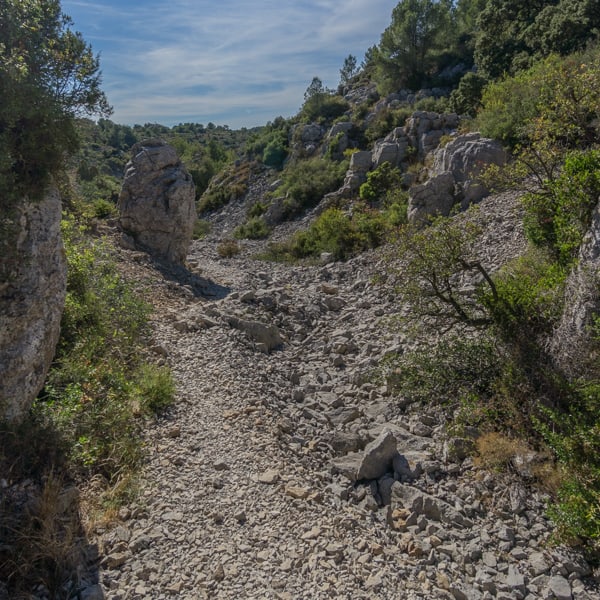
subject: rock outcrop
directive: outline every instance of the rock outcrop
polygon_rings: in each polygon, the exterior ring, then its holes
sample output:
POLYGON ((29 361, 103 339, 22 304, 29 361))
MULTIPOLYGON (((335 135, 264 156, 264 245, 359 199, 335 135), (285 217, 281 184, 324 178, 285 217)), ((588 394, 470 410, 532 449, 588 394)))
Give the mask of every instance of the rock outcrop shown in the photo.
POLYGON ((408 215, 409 221, 413 223, 423 222, 429 217, 436 214, 447 216, 455 205, 459 202, 463 211, 470 205, 483 199, 489 192, 478 178, 486 167, 492 164, 502 166, 507 160, 506 153, 499 142, 486 138, 475 132, 458 136, 443 147, 436 150, 433 155, 433 165, 429 173, 430 179, 422 185, 414 186, 410 192, 408 215))
POLYGON ((554 333, 551 343, 551 352, 560 368, 568 374, 578 376, 580 370, 584 372, 590 365, 598 361, 598 356, 593 354, 592 343, 593 333, 592 328, 594 319, 600 314, 600 202, 594 210, 591 226, 583 241, 580 251, 578 264, 567 280, 565 295, 566 303, 560 323, 554 333))
POLYGON ((14 216, 6 225, 15 241, 14 245, 0 257, 2 276, 0 283, 0 417, 10 422, 18 422, 23 418, 42 387, 56 349, 60 331, 60 322, 64 306, 66 290, 66 262, 60 227, 61 213, 61 203, 58 191, 54 189, 48 192, 40 202, 26 200, 14 210, 14 216))
POLYGON ((138 143, 132 149, 132 159, 127 165, 122 189, 119 200, 120 222, 124 232, 132 237, 136 243, 150 252, 173 263, 183 263, 191 243, 196 216, 195 201, 195 188, 192 178, 178 157, 175 149, 161 140, 155 139, 138 143))

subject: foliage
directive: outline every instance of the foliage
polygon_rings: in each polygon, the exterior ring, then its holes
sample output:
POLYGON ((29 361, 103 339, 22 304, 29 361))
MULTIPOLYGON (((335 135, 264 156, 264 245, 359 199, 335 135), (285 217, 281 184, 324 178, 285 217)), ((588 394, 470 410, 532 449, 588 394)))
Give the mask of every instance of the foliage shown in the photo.
POLYGON ((547 247, 553 252, 561 265, 568 266, 575 260, 584 235, 591 222, 592 213, 600 195, 600 151, 596 150, 572 151, 566 156, 562 173, 555 180, 545 181, 542 189, 535 193, 529 193, 524 197, 525 213, 525 227, 529 238, 534 244, 547 247))
POLYGON ((452 4, 443 0, 403 0, 393 9, 391 25, 382 33, 380 44, 374 57, 378 87, 382 93, 390 93, 404 87, 415 90, 423 87, 430 73, 436 69, 445 50, 454 44, 454 31, 451 25, 451 12, 452 4))
POLYGON ((34 0, 23 2, 8 0, 0 4, 0 95, 3 99, 0 110, 0 195, 6 199, 28 194, 39 195, 48 183, 50 177, 62 169, 65 153, 72 154, 78 145, 73 118, 79 114, 106 114, 111 110, 100 88, 99 62, 81 36, 70 29, 71 20, 61 12, 60 3, 56 0, 45 2, 34 0))
POLYGON ((274 192, 274 196, 286 196, 285 204, 288 218, 297 215, 306 209, 316 205, 327 193, 334 191, 341 186, 347 167, 347 161, 335 162, 318 157, 288 164, 282 174, 282 185, 274 192))
POLYGON ((355 206, 350 214, 337 208, 330 208, 323 212, 311 225, 306 231, 301 231, 294 235, 287 243, 276 245, 271 245, 269 257, 279 260, 291 260, 310 257, 317 257, 324 252, 331 253, 336 260, 344 260, 364 250, 378 246, 383 242, 390 228, 383 215, 377 211, 372 210, 365 206, 355 206))
POLYGON ((207 236, 211 229, 211 225, 209 221, 202 219, 197 219, 194 226, 193 237, 195 239, 202 239, 207 236))
POLYGON ((600 513, 598 500, 600 496, 600 410, 600 384, 596 381, 590 382, 577 382, 573 385, 569 403, 566 411, 550 411, 550 425, 540 425, 543 435, 563 467, 563 481, 555 501, 550 510, 550 515, 558 527, 558 540, 574 543, 583 543, 593 560, 597 561, 600 556, 600 513))
POLYGON ((232 165, 224 169, 216 176, 211 180, 210 184, 197 203, 197 209, 200 214, 216 210, 232 201, 242 197, 247 191, 249 179, 251 175, 256 169, 256 164, 249 162, 245 162, 237 166, 232 165))
POLYGON ((231 258, 235 256, 241 252, 241 249, 237 241, 233 239, 228 239, 221 242, 217 247, 217 253, 223 258, 231 258))
POLYGON ((350 54, 344 60, 343 66, 340 70, 340 85, 343 86, 348 84, 353 77, 357 74, 358 70, 357 60, 356 57, 350 54))
POLYGON ((494 382, 499 377, 501 366, 498 360, 499 349, 492 336, 486 336, 469 338, 458 334, 442 340, 432 347, 425 346, 389 359, 385 366, 387 373, 387 382, 391 389, 407 402, 452 403, 458 406, 461 402, 474 396, 490 397, 493 393, 494 382))
POLYGON ((262 239, 268 237, 270 230, 264 219, 259 216, 253 216, 245 223, 237 227, 234 231, 234 237, 241 239, 262 239))
POLYGON ((255 158, 262 160, 263 164, 275 168, 279 170, 283 168, 284 162, 288 155, 289 147, 288 137, 289 133, 289 123, 279 116, 273 123, 269 123, 258 132, 252 135, 247 141, 245 147, 246 156, 250 159, 255 158))
POLYGON ((595 36, 600 25, 600 14, 595 0, 538 0, 524 4, 518 0, 500 0, 493 2, 487 2, 481 13, 477 22, 479 30, 476 40, 475 51, 475 59, 481 73, 488 78, 497 78, 506 73, 513 74, 522 69, 531 66, 534 60, 546 57, 553 53, 565 55, 581 49, 595 36))
POLYGON ((477 125, 484 134, 514 146, 518 142, 538 142, 545 139, 568 146, 577 143, 591 143, 597 136, 597 120, 600 115, 600 49, 591 50, 564 58, 551 56, 527 70, 487 86, 483 92, 482 107, 477 119, 477 125))
POLYGON ((481 230, 470 222, 458 222, 445 218, 437 218, 429 228, 421 229, 406 227, 401 231, 394 249, 401 258, 400 265, 391 271, 399 298, 411 305, 414 315, 431 321, 443 330, 448 330, 459 324, 477 328, 486 327, 492 324, 490 316, 472 289, 470 293, 460 293, 468 278, 479 279, 492 296, 496 298, 496 287, 488 271, 478 258, 474 245, 481 230))
POLYGON ((360 186, 359 193, 361 199, 372 205, 385 200, 389 194, 393 194, 397 189, 401 187, 402 180, 402 176, 399 169, 391 166, 390 162, 386 161, 367 174, 367 181, 360 186))
POLYGON ((449 98, 449 108, 453 111, 460 115, 467 115, 471 117, 475 116, 481 104, 482 93, 486 83, 486 79, 474 72, 469 72, 463 76, 458 85, 452 92, 449 98))
POLYGON ((404 126, 407 120, 413 112, 412 108, 407 107, 392 109, 386 107, 376 113, 375 117, 369 122, 366 128, 365 135, 367 141, 371 143, 384 137, 396 128, 404 126))
POLYGON ((143 362, 140 357, 139 346, 143 342, 149 309, 120 278, 107 248, 98 242, 94 243, 85 238, 73 220, 68 220, 63 229, 69 267, 67 295, 56 362, 49 374, 44 394, 34 407, 34 411, 51 423, 68 443, 72 469, 83 475, 101 474, 112 484, 137 467, 142 455, 139 439, 141 423, 134 416, 165 407, 172 400, 173 388, 169 371, 143 362))

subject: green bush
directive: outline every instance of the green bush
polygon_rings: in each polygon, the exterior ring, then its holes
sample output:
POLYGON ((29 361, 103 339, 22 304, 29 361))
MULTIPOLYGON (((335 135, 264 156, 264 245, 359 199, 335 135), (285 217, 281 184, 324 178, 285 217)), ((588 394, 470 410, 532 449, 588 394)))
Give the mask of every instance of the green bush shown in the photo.
POLYGON ((392 167, 390 163, 386 161, 375 169, 367 173, 367 181, 360 186, 359 193, 360 198, 372 205, 385 200, 388 196, 388 194, 392 195, 401 187, 402 179, 402 174, 398 168, 392 167))
POLYGON ((365 132, 365 136, 368 142, 372 143, 383 138, 393 131, 395 128, 404 126, 406 121, 414 111, 409 107, 404 107, 396 109, 391 109, 386 107, 376 113, 374 118, 369 122, 365 132))
POLYGON ((193 237, 195 239, 202 239, 207 236, 211 229, 211 225, 209 221, 202 219, 197 219, 194 226, 193 237))
POLYGON ((527 235, 534 244, 547 247, 553 252, 561 265, 568 266, 575 260, 583 238, 590 225, 593 211, 600 195, 600 151, 596 150, 570 152, 566 157, 562 173, 555 180, 544 182, 545 188, 541 192, 528 194, 523 198, 526 211, 524 220, 527 235))
POLYGON ((481 109, 477 115, 476 126, 484 135, 500 140, 513 147, 517 144, 548 139, 566 146, 588 144, 595 139, 597 134, 596 121, 600 116, 600 49, 593 48, 588 51, 563 58, 551 56, 527 70, 487 85, 483 92, 481 109))
POLYGON ((300 114, 302 119, 307 122, 316 122, 323 123, 330 122, 343 115, 349 110, 350 106, 341 96, 332 95, 328 93, 320 93, 312 96, 307 99, 303 106, 300 114))
POLYGON ((141 441, 141 423, 135 416, 149 410, 165 407, 172 400, 173 390, 168 370, 143 362, 140 349, 145 340, 149 308, 119 276, 108 245, 89 239, 73 220, 67 220, 62 228, 68 263, 67 294, 57 355, 43 394, 33 407, 34 416, 51 424, 60 435, 68 449, 72 471, 87 475, 102 474, 112 485, 139 467, 143 452, 141 441))
POLYGON ((486 84, 486 79, 477 73, 469 72, 463 76, 456 89, 453 90, 449 98, 449 109, 460 115, 467 115, 471 117, 475 117, 480 106, 483 90, 486 84))
POLYGON ((351 215, 336 208, 331 208, 323 212, 311 225, 308 230, 300 232, 293 237, 289 246, 290 253, 296 258, 317 257, 324 252, 332 253, 336 260, 344 260, 364 250, 380 245, 384 240, 389 228, 381 213, 364 207, 355 207, 351 215))
POLYGON ((347 161, 336 162, 316 157, 287 165, 282 174, 282 185, 274 192, 274 196, 286 196, 285 205, 288 218, 297 215, 319 203, 325 194, 336 190, 341 186, 348 165, 347 161))
POLYGON ((259 217, 252 217, 245 223, 237 227, 234 231, 234 237, 241 239, 262 239, 268 237, 270 230, 263 218, 259 217))

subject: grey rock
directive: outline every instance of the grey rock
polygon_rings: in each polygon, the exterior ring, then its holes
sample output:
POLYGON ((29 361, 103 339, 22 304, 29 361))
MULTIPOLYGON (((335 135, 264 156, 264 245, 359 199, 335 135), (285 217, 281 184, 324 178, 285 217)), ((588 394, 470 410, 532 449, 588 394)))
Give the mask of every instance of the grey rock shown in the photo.
POLYGON ((563 577, 559 575, 554 575, 556 576, 551 577, 548 585, 549 589, 553 595, 556 600, 572 600, 572 593, 571 586, 567 580, 563 577))
POLYGON ((552 355, 560 368, 573 377, 583 374, 592 362, 598 360, 598 356, 593 350, 593 322, 600 311, 600 202, 594 211, 590 228, 585 236, 580 249, 578 264, 569 276, 565 289, 565 306, 560 322, 553 335, 550 348, 552 355))
POLYGON ((15 423, 23 419, 43 385, 54 355, 60 332, 60 324, 66 293, 66 262, 60 227, 61 215, 61 201, 57 189, 48 190, 40 201, 23 200, 15 209, 13 215, 7 214, 2 223, 2 253, 0 257, 0 418, 15 423))
POLYGON ((426 224, 429 218, 436 215, 441 215, 445 216, 449 215, 455 201, 454 189, 455 183, 453 175, 449 172, 445 172, 429 179, 426 183, 414 186, 409 190, 408 215, 408 219, 410 223, 419 224, 426 224))
POLYGON ((226 319, 229 325, 243 332, 254 342, 259 345, 259 349, 266 353, 281 346, 284 343, 279 330, 275 325, 266 325, 257 321, 247 321, 234 316, 228 316, 226 319))
POLYGON ((377 479, 387 472, 392 470, 393 459, 397 452, 397 446, 396 439, 391 431, 384 431, 378 438, 366 446, 363 455, 361 463, 358 469, 357 476, 357 480, 368 479, 377 479))
POLYGON ((124 231, 135 239, 137 243, 152 253, 173 263, 183 263, 187 255, 191 241, 196 218, 195 199, 195 187, 191 176, 180 161, 174 148, 162 141, 154 139, 138 143, 132 147, 132 160, 127 164, 123 184, 119 198, 120 223, 124 231))

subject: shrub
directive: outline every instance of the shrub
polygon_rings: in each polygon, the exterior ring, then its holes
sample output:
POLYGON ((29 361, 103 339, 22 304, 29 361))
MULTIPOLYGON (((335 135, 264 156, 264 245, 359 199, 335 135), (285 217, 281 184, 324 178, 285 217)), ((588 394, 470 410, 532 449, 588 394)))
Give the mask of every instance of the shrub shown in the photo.
POLYGON ((401 187, 402 177, 400 170, 398 168, 392 167, 390 163, 386 161, 375 169, 367 173, 367 181, 360 186, 359 193, 361 199, 371 204, 375 204, 386 199, 388 194, 392 194, 401 187))
POLYGON ((237 227, 234 231, 234 237, 241 239, 262 239, 267 237, 271 231, 262 217, 252 217, 249 221, 237 227))
POLYGON ((209 221, 202 219, 197 219, 194 226, 193 239, 202 239, 207 236, 211 229, 211 225, 209 221))
POLYGON ((221 242, 217 247, 217 253, 223 258, 231 258, 237 255, 242 251, 237 241, 232 239, 228 239, 221 242))
POLYGON ((287 165, 282 174, 282 184, 273 194, 277 196, 286 196, 285 204, 288 217, 296 216, 306 209, 314 206, 320 202, 324 195, 337 189, 341 186, 348 164, 344 161, 339 163, 317 157, 287 165))
POLYGON ((290 251, 293 256, 300 258, 311 256, 318 256, 323 252, 331 252, 336 260, 343 260, 366 249, 375 247, 382 243, 388 230, 388 226, 381 214, 365 207, 356 207, 350 215, 337 208, 331 208, 323 212, 311 225, 307 231, 300 232, 293 237, 290 244, 290 251))
POLYGON ((303 120, 307 122, 320 122, 318 123, 330 122, 346 113, 350 108, 348 103, 340 96, 332 95, 325 92, 316 94, 308 98, 305 102, 300 113, 303 120))
POLYGON ((525 227, 528 237, 534 244, 552 249, 561 265, 569 266, 575 260, 584 235, 590 226, 593 210, 597 203, 600 192, 600 151, 596 150, 570 152, 566 157, 562 174, 554 180, 544 182, 545 189, 540 192, 526 195, 524 201, 526 211, 525 220, 525 227))
POLYGON ((460 115, 466 115, 475 117, 481 104, 483 90, 486 84, 486 79, 474 72, 469 72, 462 77, 456 89, 453 90, 449 98, 449 109, 460 115))
POLYGON ((368 142, 372 143, 377 140, 383 138, 393 131, 396 127, 400 127, 404 126, 406 121, 414 111, 410 107, 406 107, 395 109, 391 109, 386 107, 375 114, 374 118, 369 122, 365 132, 365 136, 368 142))
MULTIPOLYGON (((111 483, 137 468, 141 459, 140 424, 133 416, 139 411, 139 396, 142 389, 146 398, 159 398, 163 407, 172 399, 173 391, 166 383, 170 376, 168 371, 142 362, 139 349, 144 339, 149 309, 120 277, 107 246, 84 237, 73 221, 66 221, 63 229, 69 267, 67 295, 56 362, 50 371, 43 396, 34 406, 34 412, 50 422, 68 443, 73 469, 87 475, 100 473, 111 483)), ((149 399, 147 407, 157 402, 149 399)))

